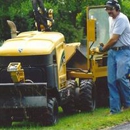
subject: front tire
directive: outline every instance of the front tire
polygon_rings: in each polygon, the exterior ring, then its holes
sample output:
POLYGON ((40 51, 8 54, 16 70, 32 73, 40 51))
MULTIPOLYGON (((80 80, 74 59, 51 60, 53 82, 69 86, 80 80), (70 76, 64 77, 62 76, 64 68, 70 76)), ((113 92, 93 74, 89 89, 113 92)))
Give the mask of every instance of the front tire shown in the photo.
POLYGON ((45 126, 48 126, 56 124, 58 120, 58 104, 56 98, 49 98, 48 101, 48 109, 47 107, 46 111, 43 116, 43 120, 42 124, 45 126))

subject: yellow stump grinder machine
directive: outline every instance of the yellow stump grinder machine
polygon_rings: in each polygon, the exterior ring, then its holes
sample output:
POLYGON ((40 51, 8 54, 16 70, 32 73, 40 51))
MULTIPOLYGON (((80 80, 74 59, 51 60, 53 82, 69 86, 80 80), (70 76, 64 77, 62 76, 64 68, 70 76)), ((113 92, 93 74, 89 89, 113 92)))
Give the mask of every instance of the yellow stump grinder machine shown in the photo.
MULTIPOLYGON (((89 112, 94 110, 97 102, 98 107, 99 106, 106 103, 107 99, 108 91, 106 85, 107 70, 106 63, 107 55, 106 53, 102 54, 92 52, 91 49, 98 46, 100 42, 104 43, 107 41, 109 32, 109 25, 108 16, 103 6, 97 7, 87 7, 87 40, 86 45, 81 45, 79 42, 75 43, 65 43, 64 35, 59 32, 45 31, 29 31, 20 33, 16 35, 16 26, 12 23, 11 30, 12 38, 5 41, 0 48, 0 125, 11 125, 12 122, 18 121, 22 121, 26 119, 30 121, 38 122, 44 125, 52 125, 56 123, 58 118, 58 107, 62 107, 64 114, 71 114, 77 112, 89 112)), ((11 25, 11 21, 8 21, 8 24, 11 25)))

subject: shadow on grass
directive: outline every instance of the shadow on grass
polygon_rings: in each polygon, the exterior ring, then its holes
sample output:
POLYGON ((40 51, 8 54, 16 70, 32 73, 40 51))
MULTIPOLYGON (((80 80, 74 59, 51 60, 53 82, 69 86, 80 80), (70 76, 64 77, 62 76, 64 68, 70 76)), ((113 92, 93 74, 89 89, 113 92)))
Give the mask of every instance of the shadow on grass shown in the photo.
MULTIPOLYGON (((12 122, 12 126, 8 127, 4 127, 0 127, 0 130, 2 129, 1 128, 3 129, 2 130, 7 130, 5 129, 12 130, 20 130, 23 129, 21 130, 34 129, 35 130, 35 128, 38 129, 42 129, 44 126, 45 130, 47 127, 51 127, 49 126, 45 126, 40 124, 40 123, 28 121, 26 120, 19 122, 12 122)), ((75 116, 81 114, 83 115, 86 114, 86 112, 78 112, 71 114, 66 114, 62 111, 61 107, 58 114, 58 120, 62 120, 63 119, 75 116)), ((92 112, 87 112, 87 113, 92 114, 94 113, 92 112)), ((58 123, 59 121, 57 123, 57 124, 54 125, 57 125, 58 123)))

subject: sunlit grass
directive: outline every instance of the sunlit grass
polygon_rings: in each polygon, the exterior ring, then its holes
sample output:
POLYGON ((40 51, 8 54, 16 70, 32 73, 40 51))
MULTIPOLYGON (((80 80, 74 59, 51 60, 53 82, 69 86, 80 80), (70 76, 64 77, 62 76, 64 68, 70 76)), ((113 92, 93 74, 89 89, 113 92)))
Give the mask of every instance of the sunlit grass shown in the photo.
POLYGON ((115 114, 115 115, 108 116, 109 110, 109 108, 99 108, 94 111, 95 112, 89 113, 79 113, 72 115, 66 116, 68 115, 64 115, 62 111, 60 110, 59 116, 59 120, 57 124, 53 126, 45 127, 46 126, 41 126, 37 124, 25 121, 16 123, 15 121, 12 125, 12 127, 5 128, 1 128, 0 130, 22 130, 20 129, 25 130, 99 130, 104 128, 111 127, 117 125, 121 123, 130 121, 130 111, 125 111, 119 114, 115 114))

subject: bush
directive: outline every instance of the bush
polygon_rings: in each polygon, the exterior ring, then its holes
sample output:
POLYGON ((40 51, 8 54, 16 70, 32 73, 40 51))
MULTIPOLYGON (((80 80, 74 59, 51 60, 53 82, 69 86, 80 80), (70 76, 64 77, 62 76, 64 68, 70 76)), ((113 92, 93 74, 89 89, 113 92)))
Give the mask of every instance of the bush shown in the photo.
POLYGON ((58 28, 57 31, 62 33, 65 37, 65 39, 66 43, 71 42, 77 42, 81 41, 81 40, 83 36, 83 28, 75 28, 74 26, 67 23, 64 24, 63 22, 58 24, 60 28, 56 27, 58 28))
POLYGON ((10 38, 11 37, 10 34, 10 29, 6 21, 9 19, 10 19, 10 17, 6 15, 2 15, 4 16, 1 16, 0 25, 1 29, 0 27, 0 37, 1 35, 0 39, 2 40, 6 40, 10 38))

